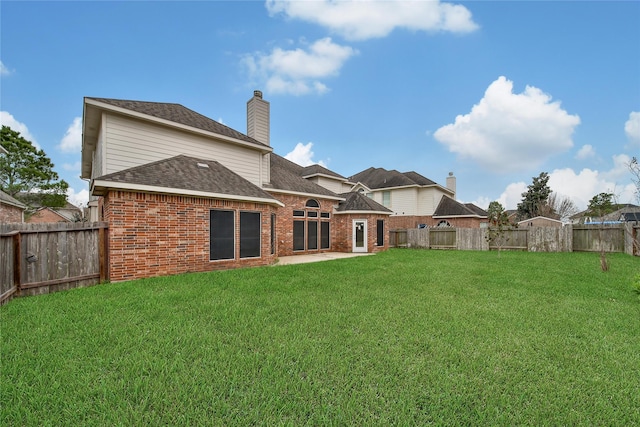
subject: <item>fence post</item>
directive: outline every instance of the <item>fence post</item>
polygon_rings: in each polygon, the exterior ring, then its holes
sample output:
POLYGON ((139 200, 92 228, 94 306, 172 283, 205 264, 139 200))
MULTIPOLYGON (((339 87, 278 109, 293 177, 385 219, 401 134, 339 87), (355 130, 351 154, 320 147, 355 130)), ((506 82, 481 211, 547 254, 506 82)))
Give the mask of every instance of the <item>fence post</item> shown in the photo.
POLYGON ((103 226, 98 229, 98 232, 99 270, 99 282, 102 283, 108 280, 109 275, 107 270, 108 266, 107 257, 107 239, 106 230, 103 226))
POLYGON ((13 243, 14 261, 13 259, 14 278, 15 294, 19 297, 21 290, 21 266, 22 262, 21 243, 21 235, 19 231, 13 235, 13 243))

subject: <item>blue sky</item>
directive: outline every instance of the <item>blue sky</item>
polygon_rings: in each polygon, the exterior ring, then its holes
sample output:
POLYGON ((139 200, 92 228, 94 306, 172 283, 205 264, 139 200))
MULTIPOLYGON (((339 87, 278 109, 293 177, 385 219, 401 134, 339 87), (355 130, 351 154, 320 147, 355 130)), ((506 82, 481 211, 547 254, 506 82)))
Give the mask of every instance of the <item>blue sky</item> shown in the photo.
POLYGON ((528 184, 542 171, 549 172, 551 189, 585 209, 589 199, 601 191, 614 192, 619 202, 634 202, 632 177, 625 165, 633 156, 640 156, 640 1, 569 1, 365 2, 306 1, 84 2, 0 1, 1 31, 0 72, 0 121, 37 143, 55 163, 57 172, 71 185, 70 199, 77 203, 87 202, 89 184, 79 179, 82 107, 84 96, 178 103, 246 133, 246 102, 257 88, 271 104, 271 142, 276 152, 302 164, 320 163, 347 177, 372 166, 403 171, 414 170, 443 185, 450 170, 457 176, 458 200, 484 206, 497 199, 507 208, 515 208, 528 184))

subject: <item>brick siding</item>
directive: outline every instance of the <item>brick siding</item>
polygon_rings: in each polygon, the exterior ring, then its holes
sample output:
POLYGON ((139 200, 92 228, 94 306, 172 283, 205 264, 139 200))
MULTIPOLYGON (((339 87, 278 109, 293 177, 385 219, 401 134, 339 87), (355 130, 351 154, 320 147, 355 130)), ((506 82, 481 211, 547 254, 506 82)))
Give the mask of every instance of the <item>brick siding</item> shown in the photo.
POLYGON ((110 280, 114 282, 139 278, 263 265, 274 263, 275 255, 271 255, 270 223, 275 207, 264 204, 170 195, 138 193, 122 191, 110 191, 101 201, 101 210, 104 215, 103 219, 109 223, 109 268, 110 280), (210 209, 235 210, 235 260, 210 261, 209 235, 210 209), (239 259, 240 211, 261 212, 261 257, 239 259))
POLYGON ((0 223, 19 223, 23 222, 23 210, 15 206, 6 204, 4 203, 0 203, 0 223))
POLYGON ((60 215, 54 212, 49 209, 40 209, 28 218, 27 223, 47 223, 66 222, 70 222, 60 215))

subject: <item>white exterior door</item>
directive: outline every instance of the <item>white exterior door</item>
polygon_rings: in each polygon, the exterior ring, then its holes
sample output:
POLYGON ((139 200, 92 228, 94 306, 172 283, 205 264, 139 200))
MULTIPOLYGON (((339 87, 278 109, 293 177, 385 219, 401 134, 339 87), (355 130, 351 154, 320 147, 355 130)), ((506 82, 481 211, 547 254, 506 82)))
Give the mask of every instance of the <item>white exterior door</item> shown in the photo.
POLYGON ((352 244, 353 252, 367 252, 367 220, 353 220, 353 228, 352 232, 353 240, 352 244))

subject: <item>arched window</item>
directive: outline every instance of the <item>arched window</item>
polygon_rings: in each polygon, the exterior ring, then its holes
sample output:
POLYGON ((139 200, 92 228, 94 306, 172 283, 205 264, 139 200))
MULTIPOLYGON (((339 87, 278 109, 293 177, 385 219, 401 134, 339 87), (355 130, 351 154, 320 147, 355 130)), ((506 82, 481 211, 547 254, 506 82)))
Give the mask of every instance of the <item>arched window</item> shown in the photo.
POLYGON ((306 202, 305 206, 308 208, 318 208, 320 207, 319 203, 315 200, 314 199, 310 199, 306 202))
POLYGON ((451 226, 449 222, 445 220, 441 220, 437 225, 437 227, 451 227, 451 226))

